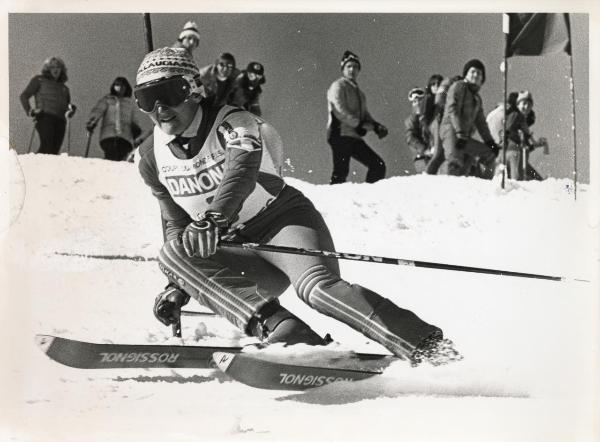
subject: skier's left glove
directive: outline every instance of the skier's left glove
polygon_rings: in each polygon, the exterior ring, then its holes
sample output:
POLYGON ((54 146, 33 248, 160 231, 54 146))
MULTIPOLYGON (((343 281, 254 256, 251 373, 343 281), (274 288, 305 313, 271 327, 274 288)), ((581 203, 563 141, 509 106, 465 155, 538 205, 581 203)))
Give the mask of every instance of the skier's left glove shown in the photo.
POLYGON ((219 240, 220 234, 226 231, 229 226, 229 221, 223 214, 211 211, 207 211, 202 218, 189 224, 185 229, 182 235, 182 241, 186 254, 190 257, 195 257, 207 258, 216 253, 217 245, 219 240))
POLYGON ((492 151, 493 154, 496 158, 499 154, 501 149, 499 145, 497 143, 493 142, 489 144, 489 146, 492 151))
POLYGON ((191 297, 172 284, 169 284, 164 291, 158 294, 155 300, 153 312, 156 318, 161 322, 167 326, 178 322, 181 315, 181 307, 187 304, 191 297))

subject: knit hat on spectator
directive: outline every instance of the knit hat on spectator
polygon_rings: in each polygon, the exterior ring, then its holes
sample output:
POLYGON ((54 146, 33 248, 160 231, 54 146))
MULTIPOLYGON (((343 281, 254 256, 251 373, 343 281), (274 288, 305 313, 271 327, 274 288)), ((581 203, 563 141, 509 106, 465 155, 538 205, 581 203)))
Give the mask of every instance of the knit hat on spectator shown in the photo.
POLYGON ((479 60, 477 59, 472 59, 467 62, 464 66, 463 71, 463 77, 465 77, 468 71, 473 67, 480 70, 482 73, 482 84, 485 83, 486 76, 485 71, 485 67, 483 63, 479 60))
POLYGON ((247 72, 251 72, 256 74, 259 75, 264 75, 264 66, 261 64, 257 62, 252 62, 250 63, 249 63, 246 69, 247 72))
POLYGON ((179 35, 180 42, 183 38, 193 36, 191 37, 195 37, 199 42, 200 38, 200 35, 198 29, 198 27, 196 23, 192 21, 188 21, 184 26, 183 30, 179 35))
POLYGON ((136 84, 138 85, 155 80, 177 76, 189 76, 194 77, 199 74, 199 68, 186 50, 181 48, 176 48, 164 47, 146 54, 138 69, 136 77, 136 84))
POLYGON ((342 59, 340 63, 341 68, 342 70, 347 62, 353 61, 357 63, 360 70, 361 68, 361 64, 358 56, 350 51, 348 50, 344 52, 342 59))
POLYGON ((520 101, 527 100, 533 105, 533 101, 532 94, 528 91, 520 91, 517 97, 516 103, 518 104, 520 101))

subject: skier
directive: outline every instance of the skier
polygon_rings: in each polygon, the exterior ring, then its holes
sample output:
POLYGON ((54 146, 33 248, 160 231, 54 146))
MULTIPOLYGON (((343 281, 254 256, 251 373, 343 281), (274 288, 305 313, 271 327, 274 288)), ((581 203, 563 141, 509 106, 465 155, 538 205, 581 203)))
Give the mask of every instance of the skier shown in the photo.
POLYGON ((69 88, 65 84, 68 78, 65 63, 58 57, 50 57, 44 61, 41 74, 33 77, 20 95, 20 101, 27 115, 33 118, 40 141, 38 153, 58 155, 64 138, 67 120, 73 117, 76 110, 76 106, 71 101, 69 88), (29 100, 33 95, 35 99, 35 107, 31 108, 29 100))
POLYGON ((479 91, 485 80, 485 68, 482 62, 476 58, 467 62, 463 69, 463 80, 456 81, 448 88, 444 111, 440 127, 440 136, 446 159, 440 168, 440 172, 449 175, 465 176, 469 174, 470 168, 477 158, 484 168, 483 177, 491 179, 493 175, 495 159, 500 149, 491 135, 484 116, 482 102, 479 91), (475 128, 484 140, 484 144, 472 138, 475 128))
POLYGON ((138 114, 132 99, 132 88, 126 77, 117 77, 112 83, 109 93, 100 99, 91 111, 85 128, 91 133, 101 119, 102 121, 100 137, 100 144, 107 160, 120 161, 125 160, 134 147, 142 143, 146 137, 150 135, 150 131, 142 132, 138 114))
POLYGON ((191 57, 193 57, 193 51, 199 46, 200 38, 198 27, 196 23, 192 21, 186 22, 182 31, 179 35, 177 41, 173 44, 173 48, 181 48, 186 49, 191 57))
POLYGON ((226 104, 228 97, 232 90, 234 81, 240 72, 236 67, 235 57, 229 53, 221 53, 214 64, 208 65, 200 69, 200 79, 204 87, 204 94, 206 98, 210 98, 215 106, 220 106, 226 104))
POLYGON ((259 98, 262 92, 261 85, 265 84, 264 70, 264 66, 257 62, 250 62, 246 69, 241 72, 235 80, 231 92, 226 104, 239 107, 249 111, 258 116, 262 114, 259 102, 259 98))
POLYGON ((162 48, 147 54, 138 69, 134 93, 139 107, 154 121, 154 145, 140 152, 139 170, 144 180, 158 200, 162 216, 165 241, 159 256, 160 269, 170 281, 165 290, 156 297, 153 314, 166 325, 178 320, 181 308, 192 297, 227 319, 244 332, 267 342, 325 344, 324 340, 305 323, 280 305, 278 298, 291 283, 302 300, 318 311, 343 322, 386 347, 394 354, 418 363, 425 358, 435 359, 434 352, 444 342, 441 330, 365 287, 341 279, 337 261, 313 256, 284 254, 219 247, 219 239, 315 249, 323 248, 333 250, 333 241, 322 216, 302 193, 285 183, 275 170, 261 128, 265 121, 244 110, 228 106, 215 107, 201 96, 198 67, 184 50, 162 48))
POLYGON ((385 177, 386 169, 384 161, 362 139, 369 130, 374 131, 380 139, 388 135, 388 129, 372 117, 367 108, 365 95, 360 89, 356 81, 361 69, 361 65, 358 56, 350 51, 345 51, 340 64, 343 76, 334 81, 327 91, 328 109, 327 140, 331 147, 333 155, 333 169, 330 184, 345 183, 349 170, 349 161, 353 157, 368 168, 366 183, 373 183, 385 177))

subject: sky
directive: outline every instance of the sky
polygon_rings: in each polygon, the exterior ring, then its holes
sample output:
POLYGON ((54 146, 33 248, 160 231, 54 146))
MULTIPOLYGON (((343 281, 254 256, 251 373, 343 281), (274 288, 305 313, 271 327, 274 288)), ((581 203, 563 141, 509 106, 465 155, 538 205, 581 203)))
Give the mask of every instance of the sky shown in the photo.
MULTIPOLYGON (((404 121, 411 111, 405 95, 412 86, 424 86, 430 74, 439 73, 448 76, 461 73, 465 61, 479 57, 487 67, 486 82, 481 92, 486 112, 502 100, 503 80, 500 69, 503 41, 501 14, 439 14, 345 13, 203 14, 195 13, 175 14, 151 13, 154 47, 172 45, 186 20, 194 20, 199 26, 202 40, 194 55, 199 67, 212 63, 221 51, 232 52, 241 68, 255 60, 265 64, 266 82, 261 100, 264 116, 282 134, 287 162, 285 174, 314 183, 327 183, 331 173, 331 152, 326 140, 326 89, 340 75, 339 62, 344 51, 348 49, 359 55, 363 67, 358 81, 366 95, 371 114, 390 129, 390 134, 382 141, 371 134, 365 139, 387 163, 387 177, 414 173, 412 155, 404 140, 404 121)), ((133 85, 137 67, 145 52, 142 14, 35 14, 13 13, 8 16, 9 94, 9 126, 11 146, 20 153, 26 152, 32 127, 17 98, 32 76, 39 73, 43 60, 54 55, 62 57, 67 64, 72 101, 78 106, 78 113, 71 122, 71 152, 79 156, 85 151, 85 121, 95 102, 105 94, 116 76, 126 76, 133 85)), ((557 177, 573 177, 572 111, 569 84, 569 57, 563 53, 541 57, 516 57, 509 60, 508 90, 531 90, 538 120, 533 128, 535 136, 545 136, 550 142, 550 155, 545 155, 539 150, 533 153, 531 161, 542 174, 557 177)), ((588 15, 572 14, 573 55, 576 113, 578 181, 589 182, 589 120, 588 15)), ((353 162, 349 179, 364 181, 365 168, 353 162)), ((92 141, 91 156, 102 157, 96 134, 92 141)))
MULTIPOLYGON (((598 246, 588 208, 599 195, 585 184, 576 203, 565 189, 567 179, 512 183, 502 192, 498 180, 423 175, 391 178, 372 184, 314 185, 289 177, 285 181, 308 195, 327 222, 339 251, 543 274, 566 277, 563 282, 340 260, 342 278, 369 288, 441 328, 465 359, 447 366, 413 368, 399 360, 381 376, 354 384, 337 384, 302 393, 253 389, 211 370, 177 369, 77 370, 51 361, 33 342, 37 332, 97 343, 182 344, 151 314, 154 298, 167 281, 155 262, 83 258, 59 253, 155 257, 163 242, 156 200, 135 172, 135 164, 63 156, 19 155, 1 149, 0 163, 10 164, 12 216, 9 233, 0 237, 0 312, 2 360, 0 367, 0 440, 57 442, 340 441, 583 442, 598 440, 599 354, 598 246)), ((337 341, 329 348, 381 353, 386 350, 344 325, 307 307, 290 287, 280 298, 282 304, 305 320, 321 335, 327 332, 337 341)), ((182 334, 185 345, 236 344, 240 334, 222 317, 184 316, 182 334)), ((267 349, 301 357, 306 348, 267 349)), ((202 309, 193 299, 185 309, 202 309)))

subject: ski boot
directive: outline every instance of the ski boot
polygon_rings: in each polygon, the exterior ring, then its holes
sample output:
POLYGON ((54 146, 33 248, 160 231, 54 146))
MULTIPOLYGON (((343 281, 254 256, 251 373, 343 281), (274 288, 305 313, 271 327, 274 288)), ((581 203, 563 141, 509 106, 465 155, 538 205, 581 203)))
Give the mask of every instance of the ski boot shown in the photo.
POLYGON ((326 345, 332 341, 328 334, 324 339, 314 331, 304 322, 286 309, 275 299, 264 306, 250 322, 248 327, 250 334, 257 337, 265 344, 280 343, 287 345, 303 344, 319 346, 326 345))
POLYGON ((448 339, 443 338, 443 333, 440 331, 432 334, 422 341, 410 356, 410 362, 413 367, 417 366, 424 362, 427 362, 434 366, 438 366, 462 360, 463 356, 455 349, 452 341, 448 339))

